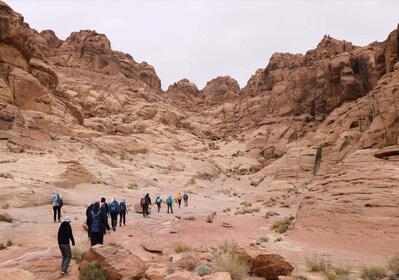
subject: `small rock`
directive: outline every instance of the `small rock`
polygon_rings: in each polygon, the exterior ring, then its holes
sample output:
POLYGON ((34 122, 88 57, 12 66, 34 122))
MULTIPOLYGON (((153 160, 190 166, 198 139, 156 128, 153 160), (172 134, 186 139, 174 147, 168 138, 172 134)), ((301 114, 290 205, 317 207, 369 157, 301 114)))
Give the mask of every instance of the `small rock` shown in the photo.
POLYGON ((216 211, 213 211, 212 213, 207 216, 206 221, 208 223, 213 223, 216 213, 216 211))
POLYGON ((233 226, 231 224, 227 222, 223 222, 222 225, 224 227, 230 228, 233 226))

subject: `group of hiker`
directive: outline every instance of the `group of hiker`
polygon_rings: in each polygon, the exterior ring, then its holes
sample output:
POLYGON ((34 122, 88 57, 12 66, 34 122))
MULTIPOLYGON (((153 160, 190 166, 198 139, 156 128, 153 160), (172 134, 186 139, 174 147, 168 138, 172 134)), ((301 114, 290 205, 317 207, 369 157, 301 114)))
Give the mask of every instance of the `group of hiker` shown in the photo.
MULTIPOLYGON (((126 214, 128 214, 128 207, 125 199, 122 197, 120 204, 114 197, 109 204, 103 196, 99 201, 94 201, 86 208, 86 221, 88 236, 91 242, 91 246, 98 244, 103 244, 104 234, 112 232, 110 230, 116 231, 119 216, 119 226, 126 225, 126 214), (109 216, 111 219, 111 226, 109 225, 108 220, 109 216)), ((75 244, 71 226, 70 227, 71 219, 69 216, 65 216, 62 223, 61 222, 61 210, 63 206, 63 197, 55 191, 51 194, 51 200, 53 208, 53 215, 54 223, 59 222, 61 224, 58 231, 58 243, 62 255, 61 272, 62 275, 68 275, 67 271, 72 257, 72 253, 70 244, 70 240, 73 247, 75 244)), ((177 202, 180 209, 182 200, 184 203, 184 207, 188 207, 188 196, 185 191, 183 195, 179 192, 174 200, 171 196, 167 197, 165 201, 167 205, 167 213, 173 213, 173 205, 174 201, 177 202)), ((152 205, 151 199, 148 193, 140 199, 140 205, 142 208, 144 218, 149 215, 149 206, 152 205)), ((163 201, 158 195, 155 201, 159 213, 163 201)))
MULTIPOLYGON (((167 214, 172 213, 173 215, 173 203, 175 200, 178 204, 179 208, 181 208, 181 203, 183 199, 184 205, 184 207, 188 207, 188 195, 185 191, 182 196, 182 193, 178 193, 174 201, 171 196, 168 196, 165 201, 165 202, 167 206, 167 214)), ((142 197, 140 201, 140 204, 142 208, 143 217, 145 217, 149 215, 149 206, 152 205, 151 199, 148 193, 142 197)), ((160 212, 161 206, 163 201, 158 195, 155 200, 157 207, 158 212, 160 212)))

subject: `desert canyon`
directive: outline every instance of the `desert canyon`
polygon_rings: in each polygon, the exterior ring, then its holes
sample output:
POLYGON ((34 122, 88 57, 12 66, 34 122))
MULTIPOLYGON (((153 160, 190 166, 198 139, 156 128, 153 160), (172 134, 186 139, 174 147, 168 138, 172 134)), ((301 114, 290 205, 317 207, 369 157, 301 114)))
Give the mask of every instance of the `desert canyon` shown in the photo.
POLYGON ((270 277, 256 271, 247 275, 249 279, 277 279, 278 274, 309 279, 325 279, 323 275, 307 272, 306 260, 317 255, 334 263, 351 266, 354 277, 361 266, 384 263, 399 251, 399 29, 393 29, 384 42, 374 42, 362 47, 325 35, 315 48, 303 54, 275 53, 265 68, 256 70, 244 89, 230 76, 213 78, 202 90, 187 79, 180 80, 163 90, 155 68, 145 62, 137 63, 131 55, 113 50, 106 36, 90 30, 75 31, 63 41, 51 30, 38 31, 31 29, 22 16, 0 0, 0 245, 0 279, 78 279, 80 264, 72 259, 69 276, 62 277, 59 272, 61 258, 57 243, 58 223, 53 223, 50 196, 55 189, 65 198, 62 214, 71 216, 76 245, 90 260, 113 254, 120 258, 108 265, 114 269, 108 279, 231 279, 227 273, 215 272, 200 277, 193 268, 212 263, 212 250, 227 241, 233 241, 258 254, 276 254, 280 267, 293 266, 270 277), (105 236, 105 246, 92 250, 84 228, 86 206, 100 197, 126 199, 130 210, 126 225, 105 236), (167 214, 165 205, 158 214, 154 209, 147 219, 134 209, 143 194, 149 193, 153 199, 159 194, 163 199, 184 191, 189 194, 189 207, 174 207, 175 214, 167 214), (276 222, 290 217, 293 222, 286 233, 277 233, 270 227, 276 222), (190 253, 176 253, 176 243, 191 247, 190 253), (207 215, 216 212, 211 223, 206 223, 207 215))

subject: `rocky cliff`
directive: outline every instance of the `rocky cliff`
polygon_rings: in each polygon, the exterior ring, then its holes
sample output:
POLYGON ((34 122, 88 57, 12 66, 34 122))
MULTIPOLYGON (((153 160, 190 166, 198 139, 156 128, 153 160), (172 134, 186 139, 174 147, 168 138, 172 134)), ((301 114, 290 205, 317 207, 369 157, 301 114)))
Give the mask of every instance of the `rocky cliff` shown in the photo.
MULTIPOLYGON (((214 78, 202 90, 185 78, 169 86, 166 92, 161 91, 161 82, 152 66, 145 62, 137 63, 131 55, 112 50, 110 42, 105 35, 89 30, 74 32, 63 42, 50 30, 39 32, 31 29, 19 14, 0 0, 0 181, 1 185, 0 206, 24 220, 27 206, 33 211, 46 207, 48 194, 55 188, 68 196, 69 206, 79 213, 83 198, 92 201, 94 192, 135 197, 146 191, 170 193, 185 190, 198 201, 196 211, 205 216, 209 209, 225 213, 232 207, 259 203, 257 217, 222 214, 223 219, 236 224, 239 237, 252 235, 248 231, 260 230, 259 223, 269 226, 263 217, 275 209, 282 215, 292 214, 298 218, 289 240, 307 248, 340 247, 362 253, 366 251, 384 255, 399 250, 397 242, 392 242, 398 234, 398 209, 399 139, 399 29, 392 31, 384 42, 375 42, 363 48, 325 35, 315 49, 303 54, 275 53, 265 69, 258 69, 243 89, 229 76, 214 78), (346 239, 340 244, 325 241, 346 239)), ((189 242, 212 242, 226 236, 234 238, 234 234, 213 228, 207 236, 201 233, 203 224, 196 224, 188 229, 181 226, 181 231, 197 238, 189 242)), ((32 226, 21 222, 13 231, 26 235, 32 226)), ((173 229, 165 228, 162 237, 168 240, 173 229)), ((16 256, 25 249, 22 245, 12 257, 21 262, 16 256)), ((5 261, 2 266, 9 267, 10 263, 5 261)), ((48 275, 36 272, 41 278, 48 275)))

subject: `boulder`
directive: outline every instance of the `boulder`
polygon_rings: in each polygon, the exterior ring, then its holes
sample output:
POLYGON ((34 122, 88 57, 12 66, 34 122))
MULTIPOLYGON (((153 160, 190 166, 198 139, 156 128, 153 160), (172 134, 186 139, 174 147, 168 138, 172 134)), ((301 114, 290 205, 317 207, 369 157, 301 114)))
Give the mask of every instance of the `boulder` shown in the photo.
POLYGON ((161 244, 159 240, 151 239, 146 239, 142 244, 143 248, 148 251, 150 252, 157 253, 162 253, 163 249, 164 249, 165 245, 161 244))
POLYGON ((143 260, 129 251, 125 249, 120 245, 114 244, 110 244, 108 245, 97 245, 92 247, 87 251, 83 254, 81 264, 80 262, 79 270, 83 269, 90 263, 94 261, 98 261, 108 272, 108 276, 107 280, 114 280, 129 279, 136 280, 141 279, 144 275, 147 269, 147 267, 143 260))
POLYGON ((12 223, 13 219, 7 212, 3 212, 1 213, 0 214, 0 221, 3 222, 12 223))
POLYGON ((277 254, 272 254, 253 246, 248 246, 244 247, 238 247, 238 253, 244 257, 247 261, 249 265, 249 272, 255 276, 264 277, 265 279, 276 280, 278 279, 278 276, 290 276, 294 268, 292 265, 285 261, 283 257, 277 254))
POLYGON ((207 216, 206 221, 208 223, 213 223, 214 219, 216 215, 216 211, 213 211, 212 213, 207 216))
POLYGON ((177 261, 177 266, 182 269, 190 271, 192 271, 197 267, 199 263, 198 259, 197 259, 191 255, 183 256, 183 257, 177 261))

